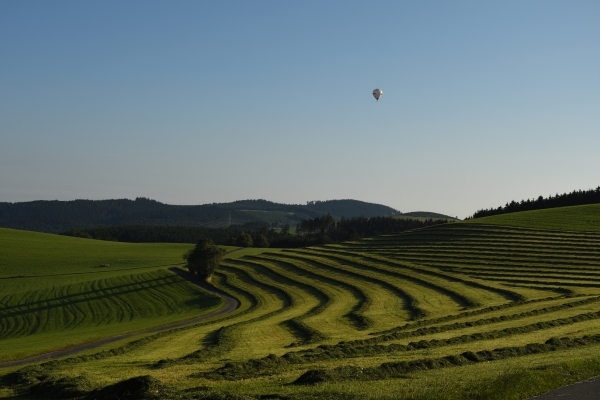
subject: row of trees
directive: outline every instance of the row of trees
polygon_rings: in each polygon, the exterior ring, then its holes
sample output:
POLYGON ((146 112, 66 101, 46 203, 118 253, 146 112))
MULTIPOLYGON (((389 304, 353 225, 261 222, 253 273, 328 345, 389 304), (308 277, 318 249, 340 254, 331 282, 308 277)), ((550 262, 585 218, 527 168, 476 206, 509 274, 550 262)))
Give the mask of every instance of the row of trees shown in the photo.
POLYGON ((477 211, 468 219, 515 212, 526 211, 559 207, 580 205, 600 203, 600 185, 599 187, 585 191, 580 190, 569 193, 559 194, 545 198, 541 195, 536 199, 521 200, 520 202, 513 201, 497 208, 483 209, 477 211))
POLYGON ((172 226, 148 226, 144 225, 122 226, 105 226, 83 229, 71 229, 62 235, 113 241, 147 243, 154 242, 187 243, 197 243, 201 240, 208 239, 218 245, 229 245, 243 247, 301 247, 345 240, 353 240, 357 238, 400 232, 445 222, 431 219, 423 221, 414 219, 400 219, 392 217, 359 217, 347 219, 343 217, 337 222, 332 215, 327 214, 316 218, 302 220, 297 224, 295 234, 291 233, 290 226, 286 224, 280 229, 269 228, 268 223, 258 222, 246 224, 242 227, 230 228, 219 228, 172 226))
POLYGON ((354 240, 364 237, 374 236, 382 234, 391 234, 447 222, 447 220, 433 219, 422 220, 414 219, 402 219, 391 217, 357 217, 348 219, 343 217, 337 222, 333 216, 329 214, 315 218, 302 220, 297 224, 295 234, 290 234, 290 228, 287 224, 281 229, 270 229, 264 225, 255 230, 248 231, 232 240, 230 244, 242 247, 278 247, 282 248, 303 247, 347 240, 354 240))
POLYGON ((264 234, 257 234, 256 232, 252 232, 252 234, 245 232, 241 234, 233 240, 233 244, 240 247, 253 247, 266 248, 270 246, 269 242, 267 238, 264 234))
POLYGON ((349 219, 342 217, 339 221, 335 221, 331 215, 301 221, 297 226, 297 233, 303 236, 314 237, 321 237, 322 242, 337 242, 345 240, 354 240, 363 237, 377 236, 383 234, 391 234, 424 227, 448 222, 447 220, 439 219, 429 219, 425 220, 411 219, 403 219, 391 217, 374 217, 370 218, 362 217, 351 218, 349 219))
POLYGON ((52 233, 58 233, 74 228, 79 229, 97 226, 145 225, 166 226, 201 226, 217 220, 228 221, 229 217, 236 219, 245 215, 219 205, 212 204, 193 206, 168 205, 146 198, 140 197, 133 200, 124 199, 104 200, 38 201, 14 203, 0 203, 0 226, 21 229, 28 229, 52 233))
POLYGON ((323 216, 311 219, 306 219, 299 222, 296 227, 296 232, 300 235, 310 235, 318 233, 323 234, 330 232, 332 228, 336 226, 336 222, 332 215, 327 214, 323 216))

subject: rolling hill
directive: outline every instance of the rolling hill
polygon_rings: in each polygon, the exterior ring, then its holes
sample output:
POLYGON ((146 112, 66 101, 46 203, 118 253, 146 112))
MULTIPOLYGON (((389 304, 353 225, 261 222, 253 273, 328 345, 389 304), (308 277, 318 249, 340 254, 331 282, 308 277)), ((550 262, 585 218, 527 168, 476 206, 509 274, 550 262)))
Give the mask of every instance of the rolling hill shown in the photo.
POLYGON ((526 211, 503 214, 466 220, 465 222, 471 224, 492 224, 556 230, 591 231, 600 232, 600 204, 591 204, 589 205, 584 205, 526 211))
MULTIPOLYGON (((238 298, 243 306, 232 315, 166 334, 146 337, 144 341, 116 344, 95 353, 21 369, 4 377, 6 398, 15 394, 10 385, 31 396, 40 387, 52 387, 56 394, 79 389, 80 397, 90 395, 94 389, 117 392, 141 380, 161 398, 276 398, 299 399, 333 398, 352 399, 516 399, 529 397, 600 373, 600 233, 591 230, 586 222, 596 211, 592 208, 554 208, 516 222, 513 215, 494 216, 492 223, 483 219, 438 225, 412 231, 337 244, 275 252, 248 251, 226 259, 212 281, 216 286, 238 298), (544 224, 552 220, 552 229, 544 224)), ((23 291, 34 296, 36 286, 23 286, 23 291)), ((42 333, 34 332, 28 336, 32 342, 42 333)), ((151 398, 148 388, 141 398, 151 398)))
POLYGON ((400 214, 405 217, 431 218, 436 219, 441 219, 454 220, 457 218, 443 214, 432 212, 418 211, 414 211, 416 212, 409 212, 400 214))
POLYGON ((166 270, 166 266, 182 263, 181 255, 191 246, 178 244, 137 244, 106 242, 0 228, 0 361, 20 358, 101 338, 188 319, 218 309, 223 302, 184 279, 166 270))
POLYGON ((337 200, 308 202, 307 205, 293 205, 281 204, 263 200, 245 200, 228 203, 217 203, 190 206, 170 205, 144 198, 131 199, 108 200, 40 201, 14 203, 0 203, 0 226, 8 228, 54 233, 64 232, 74 228, 79 229, 97 226, 114 226, 131 225, 227 227, 257 221, 274 224, 295 226, 300 220, 317 217, 328 213, 339 219, 342 215, 347 218, 363 216, 367 217, 395 215, 399 211, 386 206, 354 200, 337 200))

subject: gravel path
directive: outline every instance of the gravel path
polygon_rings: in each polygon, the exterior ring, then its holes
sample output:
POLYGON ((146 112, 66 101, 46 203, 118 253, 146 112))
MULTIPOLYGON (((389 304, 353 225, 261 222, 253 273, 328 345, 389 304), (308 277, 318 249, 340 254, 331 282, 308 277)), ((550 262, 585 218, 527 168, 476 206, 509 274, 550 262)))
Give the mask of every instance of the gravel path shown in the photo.
POLYGON ((195 284, 208 292, 218 295, 225 301, 225 306, 211 313, 188 320, 163 326, 158 327, 111 337, 89 343, 76 346, 68 349, 55 351, 24 359, 0 363, 0 368, 16 366, 49 359, 71 356, 83 351, 92 349, 117 341, 134 336, 143 334, 159 332, 171 329, 193 324, 218 316, 231 312, 238 308, 239 304, 238 300, 217 289, 195 276, 175 267, 169 267, 170 271, 195 284))

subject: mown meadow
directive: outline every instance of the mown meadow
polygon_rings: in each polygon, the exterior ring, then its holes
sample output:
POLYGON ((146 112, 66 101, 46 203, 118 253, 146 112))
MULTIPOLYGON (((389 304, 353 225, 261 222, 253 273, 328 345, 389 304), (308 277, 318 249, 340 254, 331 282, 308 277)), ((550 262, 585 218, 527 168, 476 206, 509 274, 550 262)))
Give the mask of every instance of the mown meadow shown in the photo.
POLYGON ((464 223, 487 224, 495 224, 533 228, 555 230, 578 231, 585 231, 600 232, 600 204, 591 204, 589 205, 583 205, 536 210, 497 215, 468 220, 464 223))
POLYGON ((107 337, 188 319, 219 308, 223 300, 200 290, 197 286, 165 269, 168 265, 181 264, 181 256, 191 245, 169 244, 134 244, 97 241, 0 228, 0 362, 22 358, 107 337))
MULTIPOLYGON (((345 399, 523 399, 600 373, 600 234, 593 226, 594 205, 501 215, 339 244, 268 252, 249 250, 231 252, 213 278, 213 284, 241 301, 237 310, 194 325, 123 341, 68 358, 4 370, 2 396, 77 398, 129 398, 284 399, 340 398, 345 399)), ((179 293, 184 314, 210 310, 199 289, 181 281, 167 282, 170 272, 158 265, 170 263, 165 257, 150 268, 137 270, 115 269, 86 282, 125 276, 156 280, 161 289, 179 293), (183 300, 196 293, 196 302, 183 300)), ((52 290, 39 280, 21 287, 19 296, 1 293, 17 307, 23 298, 46 299, 52 290)), ((49 334, 21 315, 12 328, 25 343, 49 334)), ((111 282, 88 286, 74 282, 78 291, 95 297, 95 288, 115 287, 111 282)), ((152 316, 162 322, 169 314, 157 307, 152 316)), ((105 293, 106 302, 121 295, 117 289, 105 293)), ((67 326, 48 326, 48 332, 65 332, 67 326)), ((157 245, 173 249, 173 263, 181 262, 172 245, 157 245)), ((95 326, 120 324, 96 319, 95 326)), ((140 314, 148 300, 139 297, 140 314)), ((109 306, 116 310, 124 306, 116 300, 109 306)), ((0 336, 0 345, 14 339, 0 336)), ((152 317, 140 316, 138 320, 147 321, 152 317)))

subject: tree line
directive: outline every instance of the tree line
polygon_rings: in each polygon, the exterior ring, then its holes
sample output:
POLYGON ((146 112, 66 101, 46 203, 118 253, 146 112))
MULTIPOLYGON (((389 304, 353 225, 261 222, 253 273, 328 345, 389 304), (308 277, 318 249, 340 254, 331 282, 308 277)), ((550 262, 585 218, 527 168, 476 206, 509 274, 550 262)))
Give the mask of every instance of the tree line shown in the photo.
POLYGON ((74 229, 61 233, 62 235, 103 240, 140 243, 162 242, 175 243, 197 243, 202 240, 209 239, 217 245, 230 245, 242 247, 302 247, 346 240, 353 240, 365 237, 395 233, 447 222, 446 220, 427 220, 399 219, 392 217, 357 217, 348 219, 343 217, 337 222, 333 216, 328 214, 323 216, 302 220, 297 224, 295 233, 292 233, 290 226, 286 224, 281 228, 276 229, 261 221, 230 228, 211 228, 203 227, 130 225, 132 226, 104 226, 82 229, 74 229))
POLYGON ((385 234, 391 234, 449 222, 444 219, 429 219, 425 220, 411 219, 403 219, 391 217, 373 217, 369 218, 363 217, 346 218, 342 217, 338 222, 330 215, 325 216, 304 220, 297 224, 296 231, 301 235, 311 237, 321 237, 323 241, 330 241, 337 242, 347 240, 355 240, 364 237, 370 237, 385 234))
MULTIPOLYGON (((449 222, 444 219, 429 219, 425 220, 409 219, 402 219, 386 216, 373 217, 369 218, 365 217, 341 218, 338 222, 330 213, 322 216, 303 220, 298 223, 294 234, 291 233, 290 226, 286 224, 282 229, 269 229, 267 225, 259 226, 254 225, 255 230, 249 230, 243 233, 244 238, 239 236, 233 240, 232 244, 242 247, 272 247, 285 248, 304 247, 348 240, 355 240, 365 237, 370 237, 385 234, 391 234, 449 222)), ((249 226, 253 224, 245 224, 249 226)))
POLYGON ((309 202, 305 205, 276 203, 265 200, 241 200, 229 203, 216 203, 200 205, 170 205, 146 198, 139 197, 134 200, 123 199, 103 200, 39 201, 9 203, 0 201, 0 227, 55 233, 63 232, 72 229, 82 229, 100 226, 124 226, 139 225, 158 226, 229 227, 233 224, 241 224, 254 221, 262 221, 271 225, 280 226, 288 223, 294 225, 303 219, 317 217, 328 213, 338 218, 344 215, 350 217, 364 215, 368 217, 379 215, 395 215, 399 211, 386 206, 353 200, 336 200, 309 202))
POLYGON ((516 212, 571 206, 600 203, 600 186, 595 189, 591 189, 586 191, 580 190, 576 190, 570 193, 558 194, 545 198, 541 195, 536 199, 521 200, 520 202, 512 201, 504 206, 499 206, 498 208, 482 209, 475 212, 469 219, 516 212))

